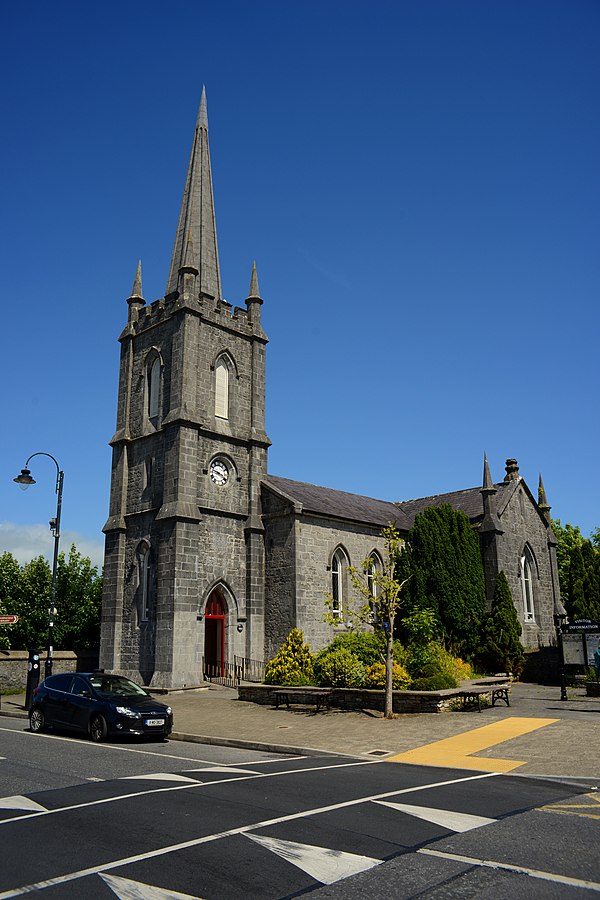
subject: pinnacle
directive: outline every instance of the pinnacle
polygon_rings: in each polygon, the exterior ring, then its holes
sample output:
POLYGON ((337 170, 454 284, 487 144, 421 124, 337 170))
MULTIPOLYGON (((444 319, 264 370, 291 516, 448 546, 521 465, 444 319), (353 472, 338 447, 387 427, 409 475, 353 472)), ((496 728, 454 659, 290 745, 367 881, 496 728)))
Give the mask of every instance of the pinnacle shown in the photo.
POLYGON ((142 288, 141 260, 139 260, 137 266, 136 274, 133 285, 130 299, 143 299, 142 288))
POLYGON ((543 509, 550 509, 547 499, 542 477, 541 472, 539 476, 538 497, 538 505, 543 509))
POLYGON ((262 299, 260 293, 257 274, 256 261, 253 262, 251 277, 249 292, 247 299, 262 299))
POLYGON ((484 465, 483 488, 485 490, 494 490, 493 484, 491 476, 488 461, 487 456, 484 452, 484 465))

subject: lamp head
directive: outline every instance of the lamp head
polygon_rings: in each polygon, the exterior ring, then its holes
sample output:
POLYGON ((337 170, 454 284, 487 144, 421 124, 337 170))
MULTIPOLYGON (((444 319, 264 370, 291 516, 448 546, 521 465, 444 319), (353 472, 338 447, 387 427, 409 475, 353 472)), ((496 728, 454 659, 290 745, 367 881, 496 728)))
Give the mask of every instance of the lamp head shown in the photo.
POLYGON ((24 467, 21 471, 20 475, 13 479, 19 486, 22 490, 26 490, 29 486, 34 484, 37 482, 32 477, 29 469, 24 467))

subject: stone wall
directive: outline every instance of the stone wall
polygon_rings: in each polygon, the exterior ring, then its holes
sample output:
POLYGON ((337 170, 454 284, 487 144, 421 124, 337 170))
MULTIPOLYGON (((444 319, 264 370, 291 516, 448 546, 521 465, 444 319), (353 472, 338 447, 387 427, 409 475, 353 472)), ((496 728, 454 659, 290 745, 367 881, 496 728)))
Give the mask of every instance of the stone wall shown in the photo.
MULTIPOLYGON (((28 651, 0 651, 0 692, 4 693, 25 689, 27 677, 28 651)), ((85 651, 54 651, 53 658, 53 675, 64 672, 91 671, 98 667, 98 651, 87 650, 85 651)), ((44 678, 44 668, 45 652, 41 651, 40 680, 44 678)))
MULTIPOLYGON (((344 626, 336 628, 324 622, 326 596, 331 593, 331 564, 334 551, 338 546, 344 550, 350 565, 360 568, 364 560, 375 550, 382 556, 385 546, 378 526, 359 525, 305 515, 298 520, 296 526, 296 558, 297 572, 296 595, 296 617, 297 627, 304 631, 305 638, 314 652, 326 645, 339 633, 346 633, 344 626)), ((356 594, 348 576, 344 574, 343 594, 345 598, 354 598, 356 594)), ((357 597, 359 606, 362 601, 357 597)))
POLYGON ((548 529, 522 482, 510 499, 501 516, 501 526, 504 533, 497 538, 498 570, 504 570, 507 578, 523 629, 521 640, 525 647, 532 648, 551 645, 555 642, 554 609, 554 589, 551 552, 548 543, 548 529), (525 623, 520 562, 527 542, 534 560, 533 585, 535 621, 525 623))
MULTIPOLYGON (((393 712, 398 713, 436 713, 447 712, 460 695, 460 691, 456 689, 436 692, 408 691, 393 691, 393 712)), ((374 710, 383 712, 385 699, 383 690, 375 690, 344 688, 332 688, 331 693, 330 705, 338 708, 352 710, 374 710)), ((273 706, 275 705, 274 692, 278 690, 288 690, 292 696, 295 692, 298 702, 303 702, 303 692, 306 698, 306 691, 301 688, 287 688, 269 685, 242 685, 238 688, 239 700, 273 706)), ((310 704, 310 698, 305 699, 310 704)))

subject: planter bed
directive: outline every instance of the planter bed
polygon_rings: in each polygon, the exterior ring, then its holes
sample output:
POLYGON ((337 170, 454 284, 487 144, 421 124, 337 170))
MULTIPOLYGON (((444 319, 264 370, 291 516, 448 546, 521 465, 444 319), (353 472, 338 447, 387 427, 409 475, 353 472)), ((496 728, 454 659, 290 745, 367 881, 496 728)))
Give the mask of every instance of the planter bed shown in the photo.
MULTIPOLYGON (((431 691, 393 691, 393 712, 398 713, 439 713, 449 711, 452 703, 463 696, 464 688, 448 689, 435 692, 431 691)), ((384 712, 384 690, 341 688, 330 688, 328 698, 328 704, 330 708, 353 710, 370 709, 384 712)), ((242 684, 238 688, 239 700, 275 707, 277 700, 276 693, 284 690, 293 704, 295 694, 299 703, 306 703, 307 693, 311 693, 311 688, 285 688, 275 685, 242 684)))

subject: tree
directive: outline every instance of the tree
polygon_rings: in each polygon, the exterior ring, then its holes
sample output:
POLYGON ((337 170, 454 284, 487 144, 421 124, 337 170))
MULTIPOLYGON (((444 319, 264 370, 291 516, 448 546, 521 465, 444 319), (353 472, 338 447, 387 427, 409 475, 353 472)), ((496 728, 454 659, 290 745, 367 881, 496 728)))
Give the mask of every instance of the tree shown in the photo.
POLYGON ((92 567, 90 559, 81 555, 73 544, 66 559, 64 553, 59 554, 56 591, 57 599, 57 614, 54 628, 56 645, 63 649, 87 649, 98 646, 99 640, 102 591, 102 577, 98 575, 97 568, 92 567))
MULTIPOLYGON (((396 578, 397 561, 401 554, 404 541, 393 525, 389 524, 382 532, 385 545, 385 559, 383 568, 373 567, 373 559, 367 558, 363 563, 361 569, 349 566, 347 571, 356 594, 356 601, 352 597, 343 612, 344 621, 351 630, 362 630, 369 625, 383 630, 385 635, 385 699, 384 714, 386 718, 393 718, 393 669, 394 661, 393 652, 394 630, 396 616, 404 600, 403 591, 407 579, 400 581, 396 578)), ((340 611, 334 608, 334 598, 328 595, 327 601, 328 611, 324 619, 334 625, 339 624, 340 611)))
POLYGON ((38 556, 21 567, 17 593, 15 613, 19 615, 19 621, 10 632, 11 649, 25 649, 34 648, 40 650, 47 645, 49 616, 48 612, 51 595, 51 570, 48 561, 42 556, 38 556))
POLYGON ((557 559, 561 596, 570 619, 583 618, 597 619, 600 614, 600 576, 598 572, 600 556, 600 527, 593 531, 590 539, 584 538, 578 526, 573 526, 568 523, 563 526, 559 520, 553 520, 552 524, 557 540, 557 559))
MULTIPOLYGON (((16 614, 16 600, 20 571, 20 567, 17 561, 10 552, 4 552, 0 558, 0 614, 16 614)), ((10 649, 10 636, 11 630, 15 626, 0 626, 0 650, 6 650, 10 649)))
MULTIPOLYGON (((66 559, 62 552, 58 559, 56 594, 57 613, 54 628, 54 643, 61 649, 80 649, 98 646, 99 636, 102 584, 102 577, 87 557, 83 557, 73 544, 66 559)), ((19 615, 19 622, 5 631, 11 649, 42 649, 47 646, 52 575, 50 565, 44 557, 40 556, 21 566, 9 552, 0 556, 0 605, 4 605, 7 612, 19 615)))
POLYGON ((410 576, 409 597, 410 612, 416 609, 430 609, 436 617, 439 635, 456 655, 469 658, 476 650, 479 642, 480 628, 486 604, 484 575, 478 536, 473 530, 467 516, 448 505, 428 508, 418 515, 408 536, 408 552, 401 561, 404 576, 410 576))
POLYGON ((482 643, 479 656, 482 664, 489 670, 511 672, 516 675, 522 670, 524 659, 524 649, 520 641, 521 627, 508 582, 504 571, 500 571, 497 577, 491 609, 485 618, 482 631, 482 643))

